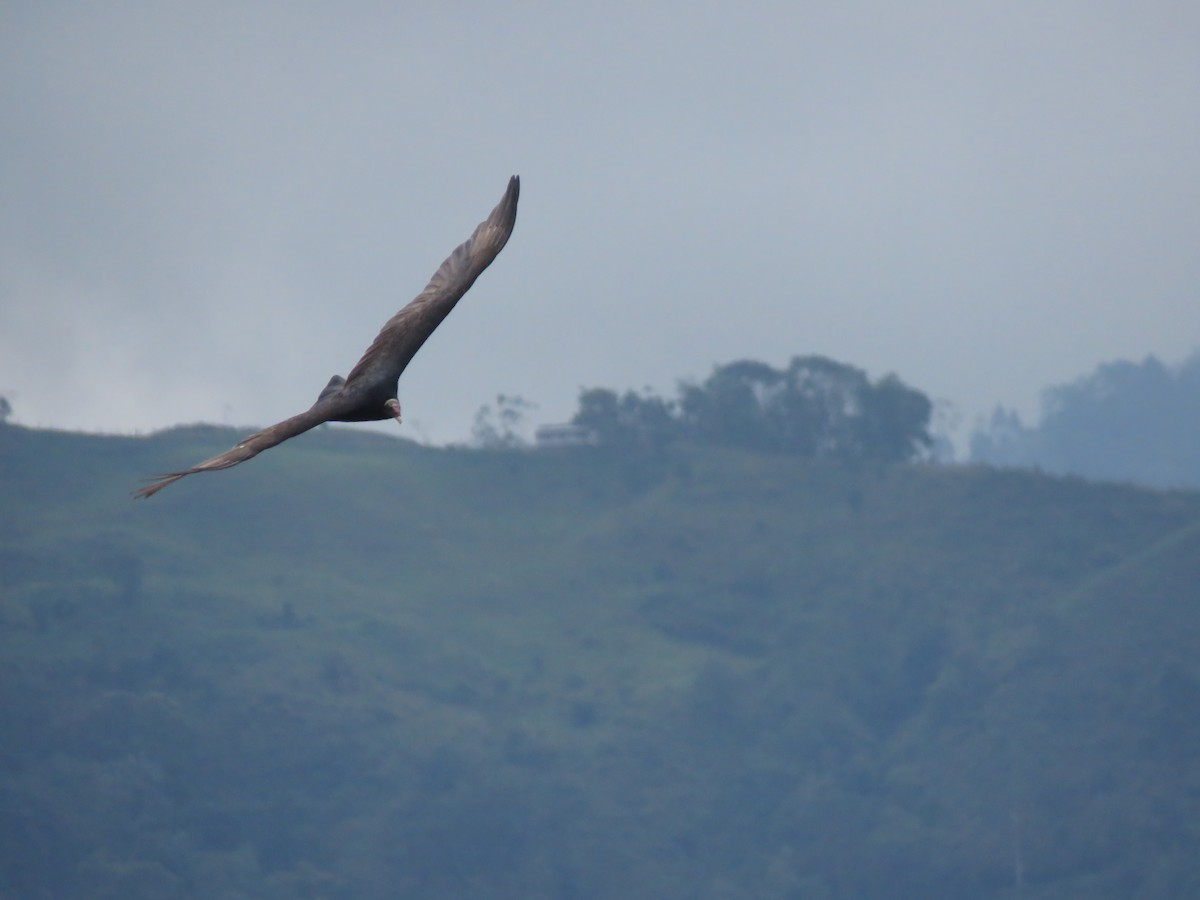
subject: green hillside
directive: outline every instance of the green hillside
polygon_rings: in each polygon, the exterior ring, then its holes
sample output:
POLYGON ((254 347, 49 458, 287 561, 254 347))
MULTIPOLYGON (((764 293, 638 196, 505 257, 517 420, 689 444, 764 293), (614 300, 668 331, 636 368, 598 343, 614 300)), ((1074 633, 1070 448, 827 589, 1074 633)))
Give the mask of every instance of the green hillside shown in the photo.
POLYGON ((193 476, 146 502, 129 499, 139 479, 227 449, 238 434, 200 426, 143 439, 0 428, 0 898, 545 898, 1200 897, 1200 496, 990 469, 825 462, 678 446, 666 452, 435 450, 364 432, 322 428, 229 472, 193 476))

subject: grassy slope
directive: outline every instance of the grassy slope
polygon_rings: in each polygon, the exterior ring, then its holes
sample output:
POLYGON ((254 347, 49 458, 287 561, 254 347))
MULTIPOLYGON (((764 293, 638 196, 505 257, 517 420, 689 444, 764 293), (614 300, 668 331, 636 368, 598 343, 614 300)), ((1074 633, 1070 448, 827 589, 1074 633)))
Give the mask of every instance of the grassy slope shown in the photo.
POLYGON ((1130 896, 1130 884, 1177 896, 1196 875, 1196 776, 1179 744, 1200 717, 1196 585, 1200 583, 1200 498, 1021 473, 903 467, 857 469, 695 449, 660 459, 429 450, 367 434, 322 430, 229 472, 192 477, 145 503, 127 496, 138 477, 211 455, 237 438, 225 429, 191 429, 142 440, 0 429, 0 610, 12 748, 4 790, 16 801, 5 828, 21 836, 0 871, 28 894, 53 871, 56 897, 101 882, 122 896, 390 896, 397 889, 428 896, 519 896, 926 895, 933 889, 1006 897, 1021 867, 1029 896, 1130 896), (81 795, 90 811, 65 811, 81 795))

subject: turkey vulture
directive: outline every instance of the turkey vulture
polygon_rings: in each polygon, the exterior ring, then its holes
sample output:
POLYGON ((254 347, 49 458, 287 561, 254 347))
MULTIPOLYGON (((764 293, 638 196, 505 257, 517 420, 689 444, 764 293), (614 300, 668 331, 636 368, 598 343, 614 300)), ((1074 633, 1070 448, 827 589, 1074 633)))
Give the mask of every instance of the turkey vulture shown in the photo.
POLYGON ((425 289, 388 321, 347 377, 333 376, 310 409, 248 436, 231 449, 183 470, 162 475, 135 492, 135 497, 146 498, 188 474, 230 468, 267 449, 328 421, 351 422, 400 419, 401 413, 397 393, 397 380, 417 351, 506 244, 514 228, 519 194, 519 177, 513 176, 500 203, 463 244, 456 248, 441 265, 425 289))

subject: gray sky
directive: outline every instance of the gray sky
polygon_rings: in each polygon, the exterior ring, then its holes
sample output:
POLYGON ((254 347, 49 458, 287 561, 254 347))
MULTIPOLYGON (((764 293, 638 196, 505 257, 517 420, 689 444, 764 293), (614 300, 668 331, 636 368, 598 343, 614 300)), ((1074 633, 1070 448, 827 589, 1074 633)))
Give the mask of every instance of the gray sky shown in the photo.
POLYGON ((671 394, 679 377, 704 377, 714 364, 750 357, 780 366, 795 354, 820 353, 904 381, 954 405, 967 424, 999 402, 1035 415, 1039 390, 1115 358, 1180 360, 1200 344, 1200 7, 1191 2, 955 2, 490 4, 439 1, 424 3, 6 3, 0 9, 0 384, 21 423, 90 430, 145 431, 189 421, 265 425, 307 407, 332 373, 346 374, 386 318, 410 298, 500 197, 509 174, 522 175, 521 214, 508 247, 417 357, 400 383, 407 436, 439 441, 465 439, 476 409, 502 391, 539 403, 539 422, 569 417, 581 386, 644 387, 671 394))

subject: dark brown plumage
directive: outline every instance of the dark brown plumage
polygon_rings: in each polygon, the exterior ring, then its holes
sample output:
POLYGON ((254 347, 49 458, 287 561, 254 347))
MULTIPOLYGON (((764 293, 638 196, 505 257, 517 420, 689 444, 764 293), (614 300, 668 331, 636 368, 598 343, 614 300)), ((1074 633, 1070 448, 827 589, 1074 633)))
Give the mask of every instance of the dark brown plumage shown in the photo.
POLYGON ((359 422, 400 418, 400 405, 396 398, 397 380, 417 351, 505 245, 514 228, 519 194, 519 178, 513 175, 501 203, 442 264, 424 290, 385 323, 378 335, 346 378, 334 375, 310 409, 252 434, 227 451, 183 470, 162 475, 134 492, 141 499, 150 496, 188 474, 230 468, 271 447, 327 421, 359 422))

